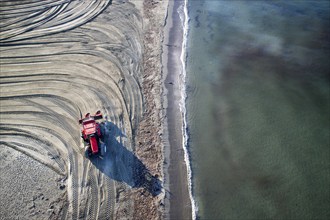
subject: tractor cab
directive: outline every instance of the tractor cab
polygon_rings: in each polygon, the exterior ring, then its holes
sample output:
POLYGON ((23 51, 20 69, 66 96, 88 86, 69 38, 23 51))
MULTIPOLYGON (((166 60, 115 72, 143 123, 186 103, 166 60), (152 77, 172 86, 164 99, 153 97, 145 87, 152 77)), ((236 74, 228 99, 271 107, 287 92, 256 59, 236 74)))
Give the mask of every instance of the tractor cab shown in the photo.
POLYGON ((86 113, 85 118, 79 120, 79 123, 82 124, 81 135, 81 136, 84 141, 86 147, 85 148, 85 153, 86 157, 90 157, 92 155, 98 154, 100 150, 100 139, 102 136, 100 126, 98 122, 96 120, 102 119, 103 117, 100 111, 97 111, 95 115, 90 115, 90 113, 86 113))

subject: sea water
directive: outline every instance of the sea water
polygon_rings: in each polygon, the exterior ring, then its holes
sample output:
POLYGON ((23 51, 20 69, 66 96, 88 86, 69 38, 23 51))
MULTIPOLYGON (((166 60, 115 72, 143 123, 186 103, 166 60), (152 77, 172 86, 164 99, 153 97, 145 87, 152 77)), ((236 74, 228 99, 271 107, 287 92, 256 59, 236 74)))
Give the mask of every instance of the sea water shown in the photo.
POLYGON ((330 124, 330 92, 329 88, 330 82, 330 43, 330 5, 329 1, 269 1, 189 0, 187 7, 190 20, 186 51, 186 108, 187 130, 189 137, 187 145, 190 155, 192 170, 192 192, 198 208, 197 218, 205 219, 330 219, 330 124))

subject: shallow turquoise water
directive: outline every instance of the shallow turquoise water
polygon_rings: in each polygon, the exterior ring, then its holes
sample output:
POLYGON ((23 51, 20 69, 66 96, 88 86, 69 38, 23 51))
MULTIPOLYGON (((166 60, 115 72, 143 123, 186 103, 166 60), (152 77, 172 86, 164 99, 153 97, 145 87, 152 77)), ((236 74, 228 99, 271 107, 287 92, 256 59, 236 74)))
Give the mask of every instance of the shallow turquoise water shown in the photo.
POLYGON ((249 1, 234 1, 190 0, 188 9, 190 18, 187 56, 187 113, 190 139, 189 146, 192 161, 193 179, 193 190, 199 209, 198 216, 202 219, 330 219, 330 125, 330 81, 330 66, 328 60, 330 56, 330 1, 249 1))

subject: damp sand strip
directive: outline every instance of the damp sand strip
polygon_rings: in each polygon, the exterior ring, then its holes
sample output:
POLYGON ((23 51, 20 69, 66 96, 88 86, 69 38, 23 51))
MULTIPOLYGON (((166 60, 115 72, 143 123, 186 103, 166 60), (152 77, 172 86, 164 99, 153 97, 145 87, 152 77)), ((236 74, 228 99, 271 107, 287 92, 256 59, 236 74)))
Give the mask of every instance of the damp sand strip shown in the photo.
POLYGON ((182 105, 182 95, 180 82, 182 82, 181 76, 182 64, 181 58, 183 38, 183 30, 182 23, 178 11, 179 7, 182 7, 183 1, 169 1, 167 18, 164 32, 163 51, 162 59, 164 79, 164 105, 167 117, 164 123, 165 131, 164 133, 167 138, 165 145, 165 173, 166 183, 165 181, 166 197, 165 204, 167 207, 168 212, 165 214, 165 218, 172 219, 192 219, 192 213, 191 202, 189 197, 189 193, 187 173, 187 167, 185 161, 185 156, 183 146, 183 116, 179 106, 182 105))

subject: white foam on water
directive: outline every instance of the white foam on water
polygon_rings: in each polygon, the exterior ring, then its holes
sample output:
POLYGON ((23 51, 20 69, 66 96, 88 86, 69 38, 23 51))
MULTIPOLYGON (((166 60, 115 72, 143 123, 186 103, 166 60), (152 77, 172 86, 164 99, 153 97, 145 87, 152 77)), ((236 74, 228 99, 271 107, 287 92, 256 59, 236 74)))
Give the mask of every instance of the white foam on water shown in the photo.
POLYGON ((182 114, 183 122, 182 133, 183 131, 183 144, 182 142, 184 153, 184 159, 186 164, 187 172, 188 185, 189 195, 191 203, 192 209, 192 219, 195 220, 197 215, 198 209, 193 196, 192 185, 192 173, 188 148, 188 142, 189 138, 188 133, 188 129, 186 109, 186 101, 187 97, 186 90, 186 52, 187 46, 188 30, 188 25, 189 19, 187 5, 189 0, 185 0, 183 5, 178 8, 178 12, 183 26, 183 33, 182 50, 180 58, 182 65, 182 67, 180 75, 181 95, 180 110, 182 114))

